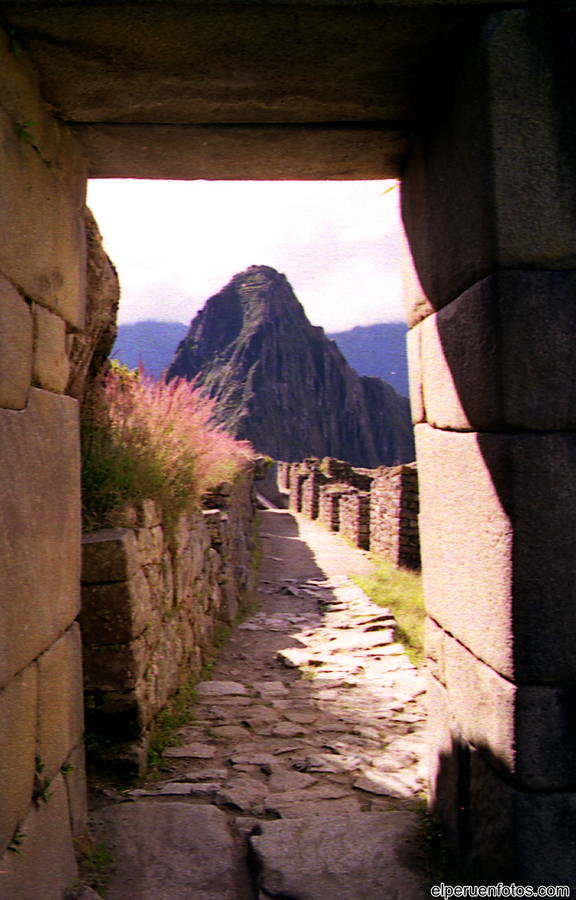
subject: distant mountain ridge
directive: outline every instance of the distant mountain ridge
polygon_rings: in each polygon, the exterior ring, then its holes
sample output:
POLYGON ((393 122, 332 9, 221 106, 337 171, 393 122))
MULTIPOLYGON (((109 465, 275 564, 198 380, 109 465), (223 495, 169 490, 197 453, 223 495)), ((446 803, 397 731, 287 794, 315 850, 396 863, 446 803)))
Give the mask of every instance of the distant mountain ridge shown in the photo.
MULTIPOLYGON (((409 396, 405 338, 408 328, 402 323, 381 323, 367 326, 357 326, 349 331, 327 334, 328 338, 335 341, 351 367, 361 375, 369 375, 381 378, 392 386, 402 396, 409 396)), ((169 367, 180 341, 186 336, 189 326, 182 323, 153 320, 118 325, 118 335, 110 356, 134 369, 141 363, 150 374, 157 378, 169 367)))
POLYGON ((147 372, 155 378, 159 378, 168 367, 179 343, 185 336, 188 330, 188 326, 182 323, 151 320, 125 324, 119 324, 117 337, 110 354, 111 358, 116 359, 132 369, 136 368, 141 364, 147 372))
POLYGON ((350 330, 338 333, 329 333, 328 337, 336 342, 349 363, 359 374, 379 377, 393 386, 396 391, 403 396, 409 397, 409 389, 406 346, 407 324, 399 322, 393 322, 362 326, 357 326, 350 330))
POLYGON ((216 400, 217 419, 237 437, 250 440, 257 450, 279 459, 294 460, 309 456, 336 456, 361 467, 410 461, 415 457, 408 401, 378 378, 358 375, 348 364, 334 341, 327 338, 322 328, 311 325, 285 276, 268 266, 253 266, 235 276, 219 293, 210 298, 195 317, 168 370, 168 377, 197 378, 216 400))

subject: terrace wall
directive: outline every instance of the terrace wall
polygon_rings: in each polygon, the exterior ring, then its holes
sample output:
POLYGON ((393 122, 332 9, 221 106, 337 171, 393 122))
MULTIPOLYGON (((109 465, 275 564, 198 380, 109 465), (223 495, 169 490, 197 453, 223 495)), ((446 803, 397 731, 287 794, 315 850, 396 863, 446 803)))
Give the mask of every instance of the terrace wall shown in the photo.
POLYGON ((182 515, 174 528, 168 530, 152 500, 129 509, 130 527, 101 530, 84 536, 83 547, 81 623, 84 649, 84 681, 88 728, 94 735, 123 743, 116 753, 116 764, 141 773, 145 771, 150 734, 154 719, 175 692, 201 671, 220 628, 234 623, 244 596, 252 587, 253 520, 255 507, 251 472, 205 498, 209 508, 194 514, 182 515))

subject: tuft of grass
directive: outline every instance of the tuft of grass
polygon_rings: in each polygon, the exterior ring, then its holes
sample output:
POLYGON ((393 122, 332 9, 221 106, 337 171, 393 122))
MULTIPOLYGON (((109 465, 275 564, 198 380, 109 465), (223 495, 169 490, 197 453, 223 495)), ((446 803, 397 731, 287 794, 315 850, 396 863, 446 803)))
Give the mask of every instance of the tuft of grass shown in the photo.
POLYGON ((425 799, 420 799, 415 810, 420 820, 416 838, 416 845, 413 849, 417 858, 413 861, 418 864, 430 882, 436 884, 443 882, 449 885, 461 885, 470 881, 470 874, 465 872, 457 857, 445 831, 428 807, 425 799))
POLYGON ((195 689, 199 679, 194 677, 180 689, 166 706, 159 713, 153 723, 148 753, 148 764, 151 770, 159 768, 162 762, 162 755, 164 750, 173 741, 175 733, 178 729, 189 722, 192 718, 191 707, 197 697, 195 689))
POLYGON ((50 798, 51 794, 49 789, 52 781, 43 775, 45 766, 40 756, 36 756, 35 761, 34 784, 32 797, 33 801, 37 806, 43 803, 47 803, 50 798))
POLYGON ((424 662, 424 633, 425 611, 421 574, 408 569, 398 568, 386 560, 377 559, 374 574, 369 576, 358 576, 353 579, 375 603, 381 606, 390 608, 397 622, 396 638, 403 643, 412 662, 419 667, 424 662))
POLYGON ((107 891, 107 881, 114 863, 112 851, 104 841, 97 841, 89 835, 85 835, 77 844, 77 850, 80 872, 80 878, 76 884, 76 889, 66 896, 74 897, 82 894, 82 888, 89 887, 99 896, 105 899, 107 891))
POLYGON ((249 442, 238 441, 213 422, 214 401, 193 383, 182 379, 155 381, 140 370, 132 371, 118 364, 112 364, 104 382, 104 393, 99 404, 85 412, 82 430, 82 474, 84 527, 89 530, 117 524, 125 504, 144 499, 156 500, 169 527, 181 512, 198 508, 203 493, 224 481, 232 480, 254 455, 249 442))
POLYGON ((16 854, 20 854, 22 850, 22 846, 25 839, 26 835, 18 826, 14 831, 11 839, 9 845, 8 843, 7 851, 16 854))

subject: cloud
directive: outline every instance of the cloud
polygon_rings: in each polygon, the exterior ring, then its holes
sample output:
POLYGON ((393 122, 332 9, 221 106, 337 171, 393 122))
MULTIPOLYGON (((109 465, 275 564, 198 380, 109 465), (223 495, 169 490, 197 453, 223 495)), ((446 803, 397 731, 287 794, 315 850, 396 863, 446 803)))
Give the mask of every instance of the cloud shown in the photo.
POLYGON ((209 297, 221 289, 233 275, 253 264, 266 264, 285 273, 311 320, 329 331, 402 318, 403 312, 400 298, 398 190, 383 194, 390 182, 152 182, 126 181, 91 181, 88 200, 99 223, 107 249, 119 271, 122 288, 119 320, 125 322, 151 318, 188 322, 209 297))

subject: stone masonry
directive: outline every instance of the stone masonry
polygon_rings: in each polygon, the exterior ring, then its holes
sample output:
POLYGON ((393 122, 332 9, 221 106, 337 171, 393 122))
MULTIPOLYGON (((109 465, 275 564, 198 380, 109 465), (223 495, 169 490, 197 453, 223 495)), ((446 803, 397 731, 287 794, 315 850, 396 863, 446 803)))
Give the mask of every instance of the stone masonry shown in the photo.
POLYGON ((0 676, 0 894, 1 900, 58 900, 77 872, 71 841, 84 830, 86 814, 84 769, 81 640, 76 618, 80 607, 80 488, 77 400, 67 395, 71 338, 84 322, 85 243, 83 220, 86 168, 82 154, 67 130, 45 110, 30 61, 13 52, 8 37, 0 30, 0 428, 0 570, 2 574, 0 676))
POLYGON ((168 532, 153 501, 146 501, 126 512, 128 527, 91 532, 83 538, 82 599, 81 623, 84 649, 84 679, 88 730, 117 743, 116 764, 142 775, 146 768, 150 730, 154 719, 172 695, 202 669, 219 627, 233 624, 245 594, 252 587, 254 510, 252 471, 241 474, 232 485, 224 485, 205 499, 210 508, 194 514, 183 514, 174 529, 168 532))
POLYGON ((370 514, 370 550, 391 560, 398 566, 417 569, 420 567, 420 556, 418 518, 419 507, 418 478, 416 464, 377 469, 371 491, 370 514))
POLYGON ((432 808, 445 825, 471 877, 545 885, 576 885, 576 842, 574 833, 576 736, 573 717, 576 662, 574 536, 576 532, 576 409, 572 390, 576 265, 574 150, 566 136, 574 129, 574 9, 502 9, 482 17, 468 33, 459 64, 419 87, 422 119, 404 174, 402 192, 403 218, 416 269, 408 292, 411 380, 420 484, 422 561, 428 614, 429 698, 432 808))
POLYGON ((401 567, 416 569, 420 567, 418 520, 419 501, 417 468, 415 464, 379 468, 372 470, 354 468, 349 463, 331 458, 320 460, 311 458, 299 463, 278 462, 278 488, 286 492, 288 484, 290 508, 314 518, 318 518, 332 531, 339 531, 357 547, 371 550, 401 567))
POLYGON ((353 542, 355 546, 368 550, 370 546, 371 537, 370 510, 370 493, 351 489, 342 494, 340 501, 340 522, 339 529, 342 534, 353 542))

